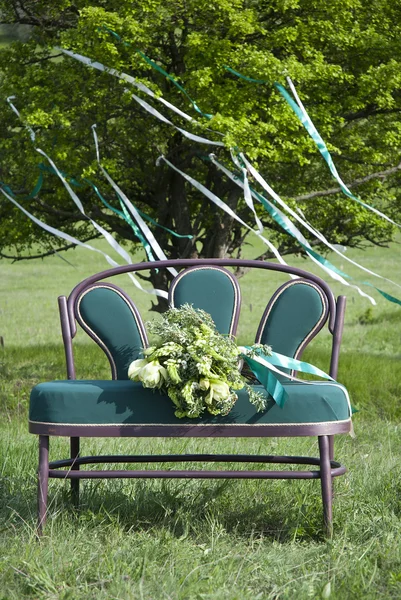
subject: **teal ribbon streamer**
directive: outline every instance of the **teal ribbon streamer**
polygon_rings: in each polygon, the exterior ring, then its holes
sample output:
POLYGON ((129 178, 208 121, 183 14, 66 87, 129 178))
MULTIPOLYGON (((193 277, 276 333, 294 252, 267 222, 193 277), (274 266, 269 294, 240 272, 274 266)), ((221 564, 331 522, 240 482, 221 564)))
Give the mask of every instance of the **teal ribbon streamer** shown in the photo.
MULTIPOLYGON (((351 276, 339 269, 329 261, 314 250, 306 246, 299 240, 297 240, 307 253, 311 255, 321 264, 346 279, 361 285, 366 285, 373 288, 387 300, 401 306, 401 300, 387 293, 370 283, 371 282, 354 280, 351 276)), ((288 234, 297 239, 291 230, 287 226, 272 205, 260 194, 254 190, 253 190, 266 210, 272 217, 288 234)))
POLYGON ((283 97, 297 116, 308 133, 316 145, 328 166, 330 171, 334 178, 340 186, 341 190, 346 196, 362 205, 366 208, 375 212, 396 226, 401 227, 401 226, 373 207, 367 204, 351 193, 340 177, 325 143, 311 120, 307 114, 304 114, 295 101, 291 97, 285 88, 277 82, 273 84, 283 97))
MULTIPOLYGON (((192 105, 195 110, 203 117, 210 119, 214 116, 210 114, 205 113, 201 110, 182 85, 159 65, 151 59, 145 55, 141 50, 135 50, 147 64, 149 64, 152 68, 160 73, 174 84, 188 99, 192 105)), ((98 29, 103 29, 112 35, 113 37, 126 46, 132 45, 122 39, 121 36, 111 29, 104 25, 98 29)))
MULTIPOLYGON (((39 193, 42 187, 43 183, 43 175, 44 174, 40 173, 36 183, 32 191, 27 195, 18 197, 20 201, 25 201, 34 199, 39 193)), ((17 197, 8 185, 0 181, 0 187, 6 191, 10 196, 16 199, 17 197)))
MULTIPOLYGON (((277 82, 273 84, 294 112, 315 143, 328 166, 331 173, 339 185, 342 192, 348 197, 361 205, 377 214, 398 227, 401 227, 401 225, 395 222, 384 214, 361 200, 356 196, 351 193, 340 177, 325 143, 307 113, 304 113, 282 85, 277 82)), ((262 84, 268 84, 266 80, 252 78, 244 75, 227 66, 223 67, 229 72, 242 79, 251 83, 262 84)))
MULTIPOLYGON (((125 210, 126 214, 112 206, 102 195, 95 184, 88 179, 83 179, 90 185, 104 205, 127 222, 131 227, 144 248, 149 261, 154 261, 155 259, 153 255, 149 244, 142 234, 140 230, 131 218, 128 212, 125 210)), ((124 211, 125 207, 120 198, 120 203, 124 211)))
POLYGON ((251 83, 263 84, 267 84, 268 83, 266 80, 256 79, 244 75, 225 65, 224 64, 224 69, 229 72, 241 79, 242 79, 251 83))
POLYGON ((155 226, 165 230, 175 237, 180 238, 191 239, 195 236, 188 234, 179 234, 168 228, 158 223, 151 217, 137 208, 136 208, 139 214, 146 220, 151 223, 155 226))
POLYGON ((274 352, 270 355, 263 355, 260 351, 256 351, 259 356, 271 364, 279 367, 291 370, 299 371, 305 373, 311 374, 331 381, 335 381, 332 377, 317 367, 309 363, 302 361, 296 359, 279 353, 274 352))
POLYGON ((184 87, 179 84, 175 78, 174 78, 155 62, 149 58, 141 51, 137 50, 137 53, 153 68, 162 74, 176 86, 188 99, 192 105, 195 110, 203 117, 210 119, 214 116, 203 112, 198 106, 185 89, 184 87))

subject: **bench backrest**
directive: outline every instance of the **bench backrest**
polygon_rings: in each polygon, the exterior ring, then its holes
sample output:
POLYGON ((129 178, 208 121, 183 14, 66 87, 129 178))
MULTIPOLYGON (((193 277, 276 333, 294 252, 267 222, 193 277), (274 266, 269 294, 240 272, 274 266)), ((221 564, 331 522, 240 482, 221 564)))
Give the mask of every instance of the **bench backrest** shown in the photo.
POLYGON ((235 335, 238 322, 241 300, 240 290, 236 277, 223 266, 250 267, 292 273, 299 277, 284 284, 277 290, 269 301, 260 322, 255 341, 270 344, 276 352, 297 358, 301 356, 303 350, 329 319, 329 331, 336 335, 338 344, 341 337, 342 319, 336 319, 336 302, 328 285, 317 277, 299 269, 258 261, 243 261, 235 259, 192 260, 166 261, 119 267, 90 277, 77 286, 68 299, 61 296, 59 300, 64 341, 66 350, 68 378, 76 377, 73 362, 72 339, 76 334, 76 320, 86 332, 102 349, 109 359, 113 379, 128 379, 127 373, 130 362, 140 357, 143 348, 149 344, 143 322, 135 305, 126 293, 117 286, 101 280, 126 272, 173 265, 187 267, 178 274, 172 282, 169 291, 169 301, 171 306, 180 306, 187 302, 210 313, 220 333, 235 335))

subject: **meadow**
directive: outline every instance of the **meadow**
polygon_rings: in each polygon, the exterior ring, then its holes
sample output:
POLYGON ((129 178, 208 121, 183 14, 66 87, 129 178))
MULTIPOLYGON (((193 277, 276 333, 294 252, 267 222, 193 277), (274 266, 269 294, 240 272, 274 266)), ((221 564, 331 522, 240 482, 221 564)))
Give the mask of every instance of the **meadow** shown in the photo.
MULTIPOLYGON (((35 535, 37 438, 27 432, 27 413, 30 389, 39 381, 65 378, 64 356, 58 322, 57 295, 66 294, 86 275, 108 268, 101 255, 77 249, 60 256, 15 263, 0 262, 0 334, 5 342, 0 354, 0 599, 209 599, 213 600, 335 598, 401 598, 401 307, 384 300, 373 288, 362 287, 378 301, 374 307, 354 289, 333 283, 334 293, 347 295, 348 303, 338 381, 346 384, 359 411, 354 417, 355 437, 337 436, 335 457, 349 468, 347 474, 335 481, 334 537, 330 540, 323 538, 319 481, 108 481, 83 483, 80 509, 72 508, 68 485, 56 480, 50 482, 48 523, 41 541, 35 535)), ((300 440, 88 440, 83 443, 84 454, 94 450, 100 453, 192 452, 289 453, 316 455, 317 441, 307 438, 300 440)), ((260 316, 276 281, 259 279, 249 272, 240 280, 244 303, 237 341, 251 344, 260 316)), ((400 239, 389 247, 347 251, 350 258, 397 282, 401 282, 400 239)), ((79 334, 76 343, 79 378, 108 377, 107 361, 93 345, 79 334)), ((337 257, 328 257, 359 281, 367 281, 401 298, 401 289, 366 274, 337 257)), ((329 336, 321 335, 305 358, 324 369, 328 368, 329 336)), ((146 318, 154 318, 150 296, 135 290, 129 282, 122 282, 146 318)), ((51 440, 51 457, 68 455, 68 440, 51 440)), ((320 274, 314 265, 299 258, 289 257, 288 262, 320 274)), ((249 246, 244 253, 254 257, 258 250, 249 246)))

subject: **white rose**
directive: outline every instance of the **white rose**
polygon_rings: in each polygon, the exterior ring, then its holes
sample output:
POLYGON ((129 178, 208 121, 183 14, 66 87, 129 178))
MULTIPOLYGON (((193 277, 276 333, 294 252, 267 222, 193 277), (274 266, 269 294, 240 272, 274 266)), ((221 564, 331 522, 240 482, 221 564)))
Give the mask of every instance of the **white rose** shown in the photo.
POLYGON ((138 359, 130 363, 130 365, 128 371, 128 376, 131 380, 135 381, 139 380, 138 376, 143 367, 145 367, 148 363, 149 362, 145 359, 138 359))
POLYGON ((150 388, 161 387, 168 376, 167 371, 157 360, 155 360, 148 363, 140 370, 139 376, 140 382, 141 380, 145 388, 150 388))

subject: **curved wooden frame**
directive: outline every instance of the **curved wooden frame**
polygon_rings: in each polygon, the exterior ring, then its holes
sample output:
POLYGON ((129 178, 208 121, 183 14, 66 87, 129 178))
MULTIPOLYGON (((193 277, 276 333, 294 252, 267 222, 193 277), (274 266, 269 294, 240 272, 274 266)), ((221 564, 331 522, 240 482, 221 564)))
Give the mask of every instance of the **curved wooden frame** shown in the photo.
MULTIPOLYGON (((98 478, 194 478, 321 479, 325 531, 330 535, 332 531, 332 479, 346 472, 345 467, 333 460, 333 435, 348 432, 351 428, 351 419, 337 422, 272 425, 194 425, 190 424, 158 425, 76 425, 29 422, 29 430, 39 436, 38 507, 38 532, 41 533, 46 518, 48 478, 70 479, 74 500, 79 501, 79 479, 98 478), (318 436, 320 458, 277 456, 229 455, 192 455, 102 456, 80 457, 80 437, 289 437, 318 436), (321 467, 313 470, 301 471, 236 470, 232 471, 137 470, 80 470, 81 465, 110 463, 177 462, 182 461, 271 463, 286 464, 304 464, 321 467), (49 463, 49 436, 70 436, 70 458, 49 463)), ((328 284, 318 277, 300 269, 278 264, 252 260, 232 259, 181 259, 142 263, 113 268, 88 277, 73 289, 68 299, 64 296, 59 297, 60 318, 66 358, 68 379, 76 379, 72 342, 77 332, 76 323, 80 298, 87 290, 100 285, 116 289, 112 284, 99 282, 117 275, 157 268, 186 268, 203 266, 256 268, 281 272, 294 275, 310 282, 321 291, 327 301, 328 328, 333 337, 330 376, 337 378, 338 359, 344 321, 345 297, 341 295, 336 301, 328 284)), ((288 287, 288 283, 277 290, 265 310, 264 317, 280 289, 288 287)), ((298 354, 311 339, 307 339, 299 349, 298 354)), ((130 305, 136 309, 129 298, 125 296, 130 305)))

